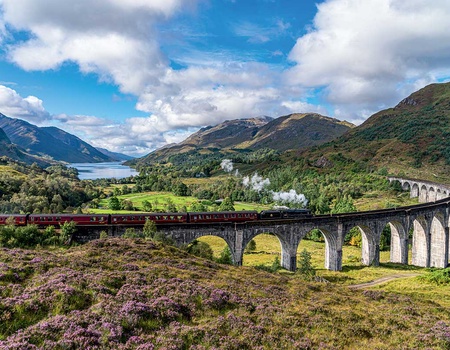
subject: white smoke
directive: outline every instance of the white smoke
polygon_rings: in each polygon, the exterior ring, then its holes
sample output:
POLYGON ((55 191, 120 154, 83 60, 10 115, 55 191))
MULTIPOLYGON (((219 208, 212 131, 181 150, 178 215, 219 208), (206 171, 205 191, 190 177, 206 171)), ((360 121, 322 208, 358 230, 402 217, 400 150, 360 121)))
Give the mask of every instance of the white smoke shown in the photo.
MULTIPOLYGON (((289 190, 291 191, 286 192, 280 191, 281 192, 270 191, 273 201, 283 204, 298 204, 305 208, 307 204, 307 200, 304 194, 299 194, 293 189, 289 190)), ((247 176, 242 179, 242 184, 246 187, 251 187, 254 191, 261 192, 265 187, 270 185, 270 180, 259 175, 255 172, 251 177, 247 176)), ((221 167, 225 172, 231 173, 234 169, 233 165, 232 160, 228 159, 224 159, 221 163, 221 167)), ((234 175, 238 177, 239 173, 237 168, 234 175)))
MULTIPOLYGON (((282 192, 284 191, 276 192, 271 190, 270 192, 274 201, 283 204, 297 204, 305 208, 307 204, 307 200, 304 194, 298 194, 293 188, 288 192, 282 192)), ((266 186, 270 185, 270 180, 267 178, 263 178, 256 173, 251 177, 248 176, 243 178, 242 182, 245 187, 251 186, 252 189, 258 192, 262 191, 266 186)))
POLYGON ((270 181, 269 179, 265 179, 257 174, 256 172, 251 178, 249 176, 245 177, 244 177, 242 182, 245 187, 247 187, 251 186, 252 189, 258 192, 260 192, 266 186, 270 185, 270 181))
POLYGON ((273 198, 273 200, 277 202, 284 203, 301 204, 304 208, 307 204, 307 200, 304 194, 299 194, 293 189, 292 189, 288 192, 277 192, 271 191, 273 198))
POLYGON ((221 165, 221 167, 225 172, 230 173, 232 172, 234 167, 233 166, 232 160, 228 159, 223 159, 220 165, 221 165))

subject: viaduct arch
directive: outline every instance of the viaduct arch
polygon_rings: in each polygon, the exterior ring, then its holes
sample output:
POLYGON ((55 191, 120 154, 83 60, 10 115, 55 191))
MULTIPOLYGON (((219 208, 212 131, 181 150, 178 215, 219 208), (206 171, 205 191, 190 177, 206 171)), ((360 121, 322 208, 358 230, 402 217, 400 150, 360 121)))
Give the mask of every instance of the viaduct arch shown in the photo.
MULTIPOLYGON (((372 211, 315 216, 307 218, 274 221, 270 220, 241 223, 191 224, 157 225, 158 230, 166 233, 179 245, 187 244, 200 237, 209 235, 221 237, 225 240, 231 251, 234 264, 242 265, 244 249, 253 238, 262 233, 272 233, 280 240, 282 253, 281 263, 284 268, 295 272, 297 266, 297 249, 302 239, 313 229, 320 229, 325 239, 325 268, 334 271, 342 271, 342 250, 346 233, 354 227, 358 227, 362 234, 362 262, 366 265, 380 265, 380 243, 382 231, 387 224, 391 227, 390 261, 396 263, 409 264, 409 244, 413 245, 411 263, 417 266, 446 268, 449 264, 449 253, 450 189, 445 186, 423 181, 389 178, 389 181, 399 181, 404 189, 409 189, 411 197, 419 197, 424 203, 412 206, 372 211)), ((100 229, 90 228, 81 229, 75 239, 81 242, 98 238, 100 229)), ((109 235, 116 236, 123 234, 125 227, 109 226, 109 235)), ((143 227, 135 227, 139 230, 143 227)))

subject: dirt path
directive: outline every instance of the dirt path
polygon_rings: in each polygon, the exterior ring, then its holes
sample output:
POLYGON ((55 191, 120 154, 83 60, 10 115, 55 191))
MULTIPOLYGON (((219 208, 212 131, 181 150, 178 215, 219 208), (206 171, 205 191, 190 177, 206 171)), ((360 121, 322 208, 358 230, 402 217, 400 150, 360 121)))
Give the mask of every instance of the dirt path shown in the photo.
POLYGON ((379 285, 390 281, 395 279, 404 278, 408 278, 415 277, 419 275, 418 273, 411 273, 409 274, 398 274, 386 276, 380 278, 369 282, 358 284, 353 285, 349 285, 349 288, 354 289, 358 289, 379 285))

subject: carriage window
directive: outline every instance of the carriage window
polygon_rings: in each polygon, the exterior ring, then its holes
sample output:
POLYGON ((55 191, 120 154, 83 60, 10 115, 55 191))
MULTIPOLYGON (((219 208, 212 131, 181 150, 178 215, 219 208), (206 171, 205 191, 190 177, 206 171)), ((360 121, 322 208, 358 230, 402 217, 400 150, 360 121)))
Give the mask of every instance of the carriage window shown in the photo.
POLYGON ((219 218, 219 217, 216 213, 214 216, 215 219, 219 218))
POLYGON ((174 216, 170 216, 170 220, 174 220, 176 218, 174 216))
POLYGON ((197 216, 196 215, 192 217, 194 218, 192 219, 197 220, 197 216))
POLYGON ((163 216, 163 220, 167 220, 168 218, 168 216, 163 216))
POLYGON ((238 218, 241 218, 242 216, 242 214, 238 214, 238 218))

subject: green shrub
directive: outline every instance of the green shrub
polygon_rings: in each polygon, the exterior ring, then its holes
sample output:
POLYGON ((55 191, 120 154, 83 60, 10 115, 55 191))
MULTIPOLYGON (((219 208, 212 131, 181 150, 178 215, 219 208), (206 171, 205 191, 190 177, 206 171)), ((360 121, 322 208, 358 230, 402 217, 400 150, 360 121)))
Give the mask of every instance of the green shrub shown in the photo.
POLYGON ((205 242, 195 240, 192 242, 185 248, 187 252, 196 256, 208 259, 213 260, 213 251, 209 245, 205 242))
POLYGON ((227 264, 232 265, 233 263, 231 252, 228 246, 228 244, 222 251, 219 257, 216 261, 219 263, 223 264, 227 264))
POLYGON ((431 271, 428 273, 424 275, 417 277, 421 280, 426 282, 433 283, 439 285, 446 285, 450 284, 450 267, 448 267, 449 268, 435 270, 431 271))
POLYGON ((307 280, 312 280, 316 274, 315 268, 312 266, 311 261, 311 255, 305 248, 299 255, 297 272, 301 275, 301 277, 307 280))

